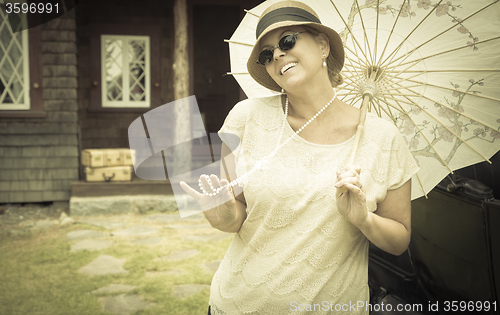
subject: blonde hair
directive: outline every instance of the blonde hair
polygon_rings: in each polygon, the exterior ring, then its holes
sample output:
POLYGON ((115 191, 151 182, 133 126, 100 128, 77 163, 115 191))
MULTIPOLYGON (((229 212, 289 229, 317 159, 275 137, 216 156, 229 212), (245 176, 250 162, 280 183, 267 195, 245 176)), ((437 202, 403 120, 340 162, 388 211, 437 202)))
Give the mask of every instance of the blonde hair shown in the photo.
MULTIPOLYGON (((344 83, 344 81, 343 77, 341 73, 341 67, 337 61, 334 57, 333 54, 330 53, 327 58, 327 60, 328 76, 331 83, 334 88, 344 83)), ((316 36, 320 34, 321 33, 317 30, 309 26, 305 25, 304 24, 303 28, 310 33, 316 36)))

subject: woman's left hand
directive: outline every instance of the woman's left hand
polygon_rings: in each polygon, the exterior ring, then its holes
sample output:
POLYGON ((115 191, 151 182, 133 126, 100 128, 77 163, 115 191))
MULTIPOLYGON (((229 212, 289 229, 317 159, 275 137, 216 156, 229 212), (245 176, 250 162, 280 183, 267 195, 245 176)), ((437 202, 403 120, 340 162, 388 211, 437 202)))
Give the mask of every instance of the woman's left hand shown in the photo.
POLYGON ((338 210, 349 222, 358 227, 364 223, 368 217, 368 213, 366 205, 366 197, 362 189, 362 184, 359 179, 360 169, 358 166, 353 165, 349 165, 343 170, 337 171, 337 181, 334 186, 337 188, 336 197, 336 201, 338 210))

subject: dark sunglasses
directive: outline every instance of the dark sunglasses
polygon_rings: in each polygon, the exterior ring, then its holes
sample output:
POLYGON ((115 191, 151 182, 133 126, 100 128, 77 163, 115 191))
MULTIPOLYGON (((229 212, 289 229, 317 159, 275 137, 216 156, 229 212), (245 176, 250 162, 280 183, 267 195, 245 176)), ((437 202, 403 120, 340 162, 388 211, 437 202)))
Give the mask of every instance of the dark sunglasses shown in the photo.
POLYGON ((287 35, 281 38, 278 44, 271 49, 266 49, 261 52, 257 61, 255 62, 264 66, 270 63, 273 59, 274 54, 274 50, 279 47, 280 51, 287 51, 293 48, 296 42, 297 37, 296 35, 305 32, 295 32, 297 33, 287 35))

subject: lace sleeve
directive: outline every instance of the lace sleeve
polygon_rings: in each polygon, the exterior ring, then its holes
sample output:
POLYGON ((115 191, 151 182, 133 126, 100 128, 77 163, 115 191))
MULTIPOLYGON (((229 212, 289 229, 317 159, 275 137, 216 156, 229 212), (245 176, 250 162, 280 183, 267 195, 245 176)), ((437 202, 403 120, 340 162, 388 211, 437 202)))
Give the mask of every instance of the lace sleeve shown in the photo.
POLYGON ((365 135, 359 154, 361 159, 365 165, 366 171, 361 173, 364 188, 365 186, 367 206, 370 212, 376 211, 378 203, 382 202, 385 198, 389 190, 397 189, 410 179, 420 170, 405 141, 396 126, 390 122, 372 115, 367 116, 365 135))
POLYGON ((419 171, 419 167, 415 159, 409 150, 407 145, 398 130, 394 128, 395 132, 393 139, 389 162, 389 167, 387 181, 387 190, 393 190, 400 187, 410 179, 419 171))
POLYGON ((245 101, 243 101, 238 103, 233 107, 226 118, 222 127, 218 132, 218 134, 222 141, 228 146, 231 151, 235 152, 238 148, 240 144, 243 140, 243 136, 245 127, 248 117, 249 108, 245 101))

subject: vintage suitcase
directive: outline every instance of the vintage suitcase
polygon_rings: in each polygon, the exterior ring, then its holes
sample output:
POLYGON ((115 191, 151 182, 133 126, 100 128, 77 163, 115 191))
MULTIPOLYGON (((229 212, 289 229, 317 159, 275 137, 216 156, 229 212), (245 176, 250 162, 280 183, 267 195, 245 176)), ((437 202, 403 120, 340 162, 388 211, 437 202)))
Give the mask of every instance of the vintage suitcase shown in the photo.
POLYGON ((100 167, 98 168, 84 167, 85 179, 88 182, 100 182, 107 181, 105 182, 126 181, 131 181, 132 177, 132 166, 112 166, 110 167, 100 167))
POLYGON ((94 167, 123 166, 133 165, 133 155, 135 151, 128 148, 118 148, 116 149, 88 149, 82 150, 81 158, 83 166, 94 167))

